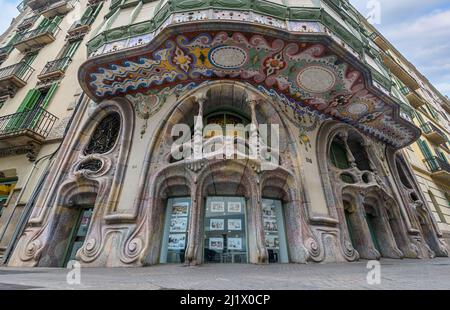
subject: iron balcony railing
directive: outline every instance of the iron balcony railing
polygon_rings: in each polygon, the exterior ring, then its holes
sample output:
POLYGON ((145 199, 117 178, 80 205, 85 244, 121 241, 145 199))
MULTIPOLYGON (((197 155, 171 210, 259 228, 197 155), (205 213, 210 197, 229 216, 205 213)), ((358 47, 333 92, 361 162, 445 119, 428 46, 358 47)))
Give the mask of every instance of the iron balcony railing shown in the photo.
POLYGON ((435 157, 432 157, 424 159, 424 161, 426 164, 429 170, 432 172, 444 171, 450 173, 450 165, 448 162, 437 156, 433 156, 435 157))
POLYGON ((4 55, 9 55, 9 54, 12 50, 15 47, 12 45, 5 45, 7 46, 0 47, 0 57, 4 55))
POLYGON ((448 139, 445 133, 432 123, 430 122, 428 122, 421 125, 421 127, 422 131, 426 134, 430 134, 434 132, 438 134, 443 137, 447 142, 448 140, 448 139))
POLYGON ((59 26, 55 23, 53 22, 48 25, 49 26, 34 29, 26 32, 22 34, 16 43, 16 44, 38 36, 42 34, 48 33, 54 36, 59 30, 59 26))
POLYGON ((94 16, 90 16, 86 18, 83 18, 74 22, 69 29, 68 32, 74 31, 74 30, 83 26, 88 26, 92 24, 95 18, 94 16))
POLYGON ((409 87, 405 86, 400 89, 403 95, 407 96, 408 95, 412 92, 409 87))
POLYGON ((40 75, 42 75, 49 74, 54 72, 59 71, 65 72, 66 68, 67 68, 71 61, 71 57, 65 57, 61 58, 47 63, 42 71, 40 75))
POLYGON ((4 138, 6 136, 15 135, 19 135, 28 131, 30 131, 40 136, 45 139, 50 132, 54 124, 57 119, 57 117, 50 113, 46 110, 40 107, 35 109, 16 113, 0 117, 0 138, 4 138))
POLYGON ((35 22, 38 19, 39 15, 35 15, 33 16, 25 19, 18 25, 18 29, 24 29, 32 26, 35 22))
POLYGON ((22 62, 2 68, 0 68, 0 79, 3 79, 7 77, 14 76, 25 82, 26 82, 31 75, 34 71, 34 69, 28 64, 24 62, 22 62))

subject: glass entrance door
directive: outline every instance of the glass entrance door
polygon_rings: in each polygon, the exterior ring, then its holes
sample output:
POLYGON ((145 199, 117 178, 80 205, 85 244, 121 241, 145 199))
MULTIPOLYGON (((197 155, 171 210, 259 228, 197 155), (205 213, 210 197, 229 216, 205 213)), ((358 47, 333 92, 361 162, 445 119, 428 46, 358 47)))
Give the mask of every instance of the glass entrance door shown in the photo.
POLYGON ((262 199, 262 207, 265 242, 268 253, 270 263, 289 263, 287 248, 283 215, 282 203, 278 200, 262 199))
POLYGON ((93 207, 88 207, 80 210, 80 212, 75 226, 73 230, 70 238, 70 242, 68 248, 66 252, 66 257, 65 264, 66 266, 69 261, 74 260, 77 252, 82 246, 85 240, 91 220, 93 211, 93 207))
POLYGON ((174 198, 168 199, 165 219, 164 232, 162 243, 162 246, 160 258, 160 263, 183 263, 185 259, 185 252, 187 244, 188 230, 188 225, 191 199, 187 197, 188 198, 174 198))
POLYGON ((247 263, 248 258, 246 207, 244 198, 240 197, 208 197, 206 203, 204 221, 204 261, 212 263, 247 263))

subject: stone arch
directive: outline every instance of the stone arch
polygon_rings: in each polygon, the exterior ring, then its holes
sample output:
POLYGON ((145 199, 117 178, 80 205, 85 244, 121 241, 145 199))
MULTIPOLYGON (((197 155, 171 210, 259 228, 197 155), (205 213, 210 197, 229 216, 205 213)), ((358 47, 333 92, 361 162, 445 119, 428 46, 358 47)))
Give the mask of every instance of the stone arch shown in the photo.
POLYGON ((420 186, 414 176, 412 169, 405 159, 401 152, 395 152, 391 150, 387 154, 387 161, 402 202, 403 202, 402 215, 405 220, 405 225, 410 239, 413 244, 418 257, 428 257, 441 256, 445 257, 449 255, 449 251, 442 238, 442 234, 438 226, 420 186))
POLYGON ((204 169, 197 176, 197 183, 193 192, 192 212, 189 225, 191 226, 191 237, 188 238, 188 249, 186 255, 186 259, 189 264, 200 264, 203 260, 201 248, 201 243, 205 205, 207 195, 229 195, 231 194, 244 197, 246 201, 247 223, 249 250, 249 262, 254 263, 266 263, 268 258, 264 242, 262 218, 261 215, 261 195, 256 172, 246 162, 237 160, 213 160, 207 162, 204 169))
POLYGON ((97 105, 86 117, 73 124, 69 132, 72 138, 70 144, 64 144, 60 152, 65 155, 56 163, 58 167, 50 188, 44 190, 38 198, 36 205, 43 206, 38 214, 29 220, 35 224, 21 238, 11 260, 11 264, 27 265, 54 266, 58 260, 41 260, 42 257, 49 257, 48 250, 54 248, 55 235, 55 229, 58 225, 58 214, 65 210, 70 203, 67 199, 74 196, 78 199, 83 196, 82 191, 96 194, 94 213, 86 240, 82 248, 78 251, 77 258, 81 263, 94 265, 105 266, 100 256, 104 259, 110 255, 110 247, 106 244, 109 233, 116 232, 113 228, 110 232, 108 225, 114 221, 105 222, 104 218, 113 217, 121 190, 121 186, 125 173, 134 130, 134 111, 130 103, 121 97, 113 100, 107 100, 97 105), (111 149, 102 154, 84 154, 84 148, 90 140, 90 136, 101 121, 112 113, 117 113, 120 117, 121 126, 118 138, 111 149))
MULTIPOLYGON (((66 183, 61 187, 59 196, 55 207, 57 210, 52 216, 51 222, 53 227, 52 231, 53 235, 52 239, 43 247, 39 261, 38 266, 63 266, 66 259, 65 255, 70 242, 70 238, 73 228, 76 224, 81 208, 88 205, 94 206, 96 203, 99 186, 98 182, 92 181, 86 181, 80 183, 72 182, 66 183)), ((99 217, 98 212, 94 212, 93 218, 99 217)), ((93 225, 90 225, 89 230, 92 230, 93 225)))
MULTIPOLYGON (((158 243, 154 240, 149 240, 147 236, 153 231, 155 212, 154 207, 158 205, 152 200, 155 194, 155 181, 157 176, 166 169, 173 169, 188 178, 191 190, 192 209, 199 203, 198 197, 201 193, 199 186, 202 172, 210 169, 210 165, 215 164, 215 160, 192 160, 170 161, 170 145, 173 140, 171 136, 171 131, 174 125, 180 123, 186 123, 190 126, 194 125, 190 117, 195 116, 199 111, 198 100, 207 100, 208 96, 224 87, 229 87, 228 94, 232 89, 232 96, 239 96, 239 107, 245 111, 244 103, 249 108, 249 102, 243 99, 249 99, 254 101, 262 100, 261 104, 256 104, 256 119, 261 120, 265 119, 271 122, 277 121, 282 129, 281 132, 280 145, 283 149, 280 153, 280 161, 285 168, 292 171, 296 166, 290 156, 292 152, 296 154, 297 150, 292 150, 295 144, 291 140, 293 135, 289 131, 284 119, 279 115, 280 111, 273 107, 273 100, 246 83, 231 81, 219 81, 205 83, 193 89, 173 102, 168 110, 159 121, 160 125, 149 145, 146 157, 144 162, 149 163, 144 166, 141 176, 140 190, 136 200, 137 204, 135 207, 137 211, 138 223, 135 230, 131 232, 124 246, 124 253, 134 252, 126 262, 131 262, 137 259, 145 264, 156 263, 157 254, 147 255, 151 252, 156 253, 152 248, 158 243)), ((186 257, 189 263, 194 264, 202 261, 198 249, 191 250, 186 257)), ((264 249, 258 249, 259 253, 251 259, 256 262, 265 262, 264 249)), ((259 170, 261 166, 256 162, 250 161, 246 163, 249 168, 259 170)), ((308 232, 308 236, 311 246, 316 248, 317 244, 313 241, 312 233, 308 232)), ((295 176, 296 184, 301 184, 297 176, 295 176)), ((217 161, 222 164, 228 161, 224 159, 217 161)), ((301 193, 301 185, 296 186, 301 193)), ((305 226, 303 230, 309 230, 305 226)), ((309 256, 304 253, 304 257, 309 256)), ((302 262, 306 261, 305 257, 302 262)))
POLYGON ((147 239, 146 242, 147 246, 143 251, 145 255, 143 262, 144 265, 150 265, 159 263, 162 245, 162 239, 167 203, 167 199, 170 197, 192 197, 192 178, 189 172, 184 167, 176 166, 174 167, 167 167, 158 172, 153 179, 153 183, 154 185, 150 193, 149 199, 151 208, 148 212, 149 229, 146 235, 147 239))
POLYGON ((280 200, 282 202, 283 218, 285 224, 287 243, 289 261, 296 263, 305 263, 309 260, 311 255, 305 246, 305 237, 310 233, 307 227, 306 216, 300 191, 293 174, 281 167, 277 169, 263 172, 260 179, 261 197, 280 200))
POLYGON ((319 168, 321 172, 323 185, 330 214, 338 219, 340 247, 344 257, 350 261, 360 258, 377 259, 381 256, 400 258, 404 256, 402 252, 397 245, 397 239, 400 241, 402 248, 406 247, 407 234, 400 214, 398 205, 393 198, 387 182, 380 174, 383 168, 377 154, 383 150, 378 150, 372 140, 348 125, 332 121, 323 124, 319 131, 317 149, 319 168), (336 138, 340 140, 344 147, 348 165, 334 165, 331 160, 331 147, 336 138), (367 211, 374 210, 374 217, 379 237, 381 241, 380 252, 376 249, 366 217, 367 211), (391 221, 388 221, 387 205, 391 208, 391 221), (402 235, 395 239, 392 230, 402 235), (358 231, 352 235, 351 229, 358 231), (390 225, 395 225, 394 230, 390 225))

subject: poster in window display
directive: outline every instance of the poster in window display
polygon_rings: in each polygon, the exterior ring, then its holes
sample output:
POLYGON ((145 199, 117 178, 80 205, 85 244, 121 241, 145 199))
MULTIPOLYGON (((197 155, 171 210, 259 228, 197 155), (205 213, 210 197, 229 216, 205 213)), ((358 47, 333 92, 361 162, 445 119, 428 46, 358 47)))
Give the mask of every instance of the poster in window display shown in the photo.
POLYGON ((267 232, 278 232, 278 227, 276 219, 264 219, 264 230, 267 232))
POLYGON ((241 219, 228 219, 227 226, 228 224, 228 230, 233 231, 238 231, 242 230, 242 223, 241 219))
POLYGON ((275 211, 275 207, 272 203, 268 204, 263 203, 262 212, 264 217, 274 217, 276 216, 275 211))
POLYGON ((209 238, 209 249, 212 250, 223 250, 224 248, 224 242, 223 238, 217 237, 213 237, 215 238, 209 238))
POLYGON ((172 206, 172 215, 175 216, 186 216, 188 215, 188 211, 189 203, 185 202, 181 203, 174 203, 172 206))
POLYGON ((279 239, 277 235, 266 235, 265 237, 266 247, 269 249, 279 249, 279 239))
POLYGON ((169 234, 168 247, 168 249, 173 250, 181 250, 185 249, 186 239, 186 235, 184 234, 169 234))
POLYGON ((225 203, 222 201, 212 201, 210 205, 211 212, 217 212, 217 213, 221 212, 221 213, 225 212, 225 203))
POLYGON ((228 238, 227 240, 227 244, 228 250, 242 250, 242 238, 228 238))
POLYGON ((224 230, 224 219, 210 219, 210 230, 224 230))
POLYGON ((179 217, 181 218, 174 217, 176 218, 171 218, 170 227, 170 232, 185 232, 187 228, 187 217, 179 217))
POLYGON ((241 203, 239 202, 228 202, 228 212, 231 213, 240 213, 242 212, 241 203))

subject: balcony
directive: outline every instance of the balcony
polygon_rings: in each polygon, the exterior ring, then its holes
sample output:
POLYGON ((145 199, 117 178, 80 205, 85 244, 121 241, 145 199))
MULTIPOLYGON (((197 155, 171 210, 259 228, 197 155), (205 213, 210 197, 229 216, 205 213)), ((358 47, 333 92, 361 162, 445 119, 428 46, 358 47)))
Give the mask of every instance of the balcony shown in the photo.
POLYGON ((48 26, 40 28, 35 29, 24 33, 22 35, 14 45, 15 48, 22 52, 35 48, 40 47, 46 44, 53 42, 57 33, 58 33, 60 29, 57 24, 52 22, 48 26))
POLYGON ((42 108, 35 108, 37 109, 17 113, 0 117, 0 156, 10 156, 10 155, 27 153, 28 158, 31 160, 35 159, 36 150, 45 140, 53 127, 57 117, 42 108))
POLYGON ((67 40, 71 41, 73 40, 77 40, 81 38, 90 30, 90 26, 93 22, 94 20, 94 16, 90 16, 90 17, 78 20, 74 22, 67 32, 67 37, 66 35, 67 40))
POLYGON ((43 7, 48 6, 56 2, 59 2, 56 0, 30 0, 26 2, 26 5, 32 9, 34 11, 42 10, 43 7))
POLYGON ((34 16, 24 19, 17 27, 19 31, 23 31, 33 26, 36 20, 38 19, 39 15, 34 15, 34 16))
POLYGON ((427 122, 427 123, 421 125, 421 128, 423 133, 426 138, 435 144, 439 145, 447 142, 447 139, 446 134, 432 123, 431 122, 427 122))
POLYGON ((67 68, 71 61, 71 57, 64 57, 47 63, 41 73, 37 76, 39 80, 44 81, 52 80, 57 79, 63 76, 67 68))
POLYGON ((450 184, 450 164, 439 157, 435 156, 435 157, 428 158, 424 160, 428 168, 431 173, 431 177, 436 180, 446 184, 450 184))
POLYGON ((88 0, 88 3, 90 6, 95 5, 105 0, 88 0))
POLYGON ((390 48, 389 44, 383 37, 378 34, 374 32, 374 33, 371 34, 370 37, 383 51, 388 51, 390 48))
POLYGON ((0 68, 0 96, 7 95, 13 97, 18 89, 26 85, 28 79, 35 70, 25 62, 21 62, 7 67, 0 68))
POLYGON ((7 46, 0 47, 0 61, 2 61, 6 59, 14 47, 13 45, 5 45, 7 46))
POLYGON ((64 15, 66 14, 74 8, 74 6, 71 1, 66 1, 62 0, 45 7, 40 13, 45 17, 47 18, 51 18, 57 15, 64 15))
POLYGON ((411 105, 415 108, 419 108, 425 104, 425 102, 416 91, 413 91, 407 87, 403 87, 401 90, 401 91, 406 97, 411 105))
POLYGON ((442 100, 441 105, 444 109, 445 110, 449 113, 450 113, 450 99, 447 99, 443 101, 442 100))
POLYGON ((404 69, 402 65, 401 65, 388 53, 382 53, 383 60, 386 66, 390 69, 393 74, 397 77, 407 86, 412 90, 416 90, 420 88, 420 86, 413 76, 412 78, 410 73, 404 69))

